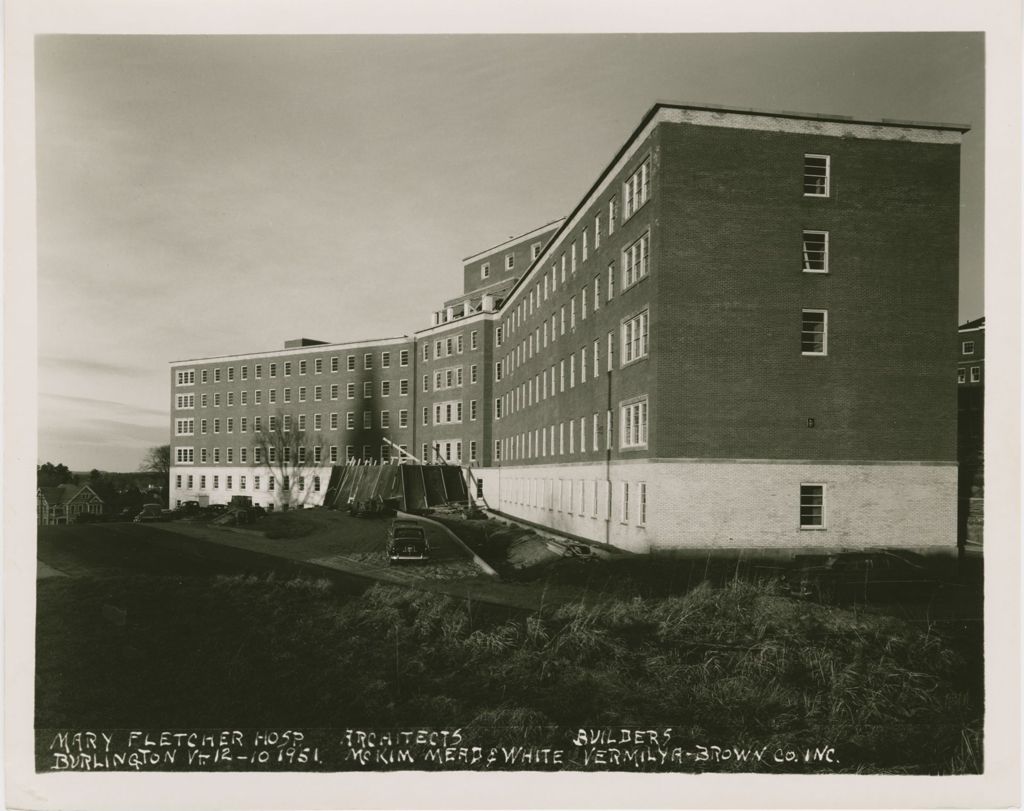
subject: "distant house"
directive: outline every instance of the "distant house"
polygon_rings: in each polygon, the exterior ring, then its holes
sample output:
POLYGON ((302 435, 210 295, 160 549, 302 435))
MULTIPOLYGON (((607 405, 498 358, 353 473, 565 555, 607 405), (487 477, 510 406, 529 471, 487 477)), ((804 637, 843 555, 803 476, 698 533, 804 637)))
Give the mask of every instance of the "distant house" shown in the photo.
POLYGON ((86 513, 99 515, 103 512, 104 501, 87 485, 63 484, 58 486, 37 488, 37 520, 39 525, 66 524, 71 523, 78 515, 86 513))

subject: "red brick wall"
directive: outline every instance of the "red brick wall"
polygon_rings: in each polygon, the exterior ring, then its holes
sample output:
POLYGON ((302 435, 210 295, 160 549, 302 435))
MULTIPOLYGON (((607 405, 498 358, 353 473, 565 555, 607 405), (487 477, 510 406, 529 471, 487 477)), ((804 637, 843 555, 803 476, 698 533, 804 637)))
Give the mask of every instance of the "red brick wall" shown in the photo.
POLYGON ((652 408, 652 435, 657 456, 733 458, 955 460, 955 391, 949 363, 957 317, 959 148, 955 146, 738 130, 684 125, 660 125, 655 175, 658 225, 653 252, 657 294, 652 317, 652 361, 657 364, 657 409, 652 408), (828 309, 828 357, 800 356, 801 307, 828 309), (827 199, 804 198, 801 185, 804 153, 831 154, 832 193, 827 199), (801 273, 802 229, 830 231, 829 274, 801 273))

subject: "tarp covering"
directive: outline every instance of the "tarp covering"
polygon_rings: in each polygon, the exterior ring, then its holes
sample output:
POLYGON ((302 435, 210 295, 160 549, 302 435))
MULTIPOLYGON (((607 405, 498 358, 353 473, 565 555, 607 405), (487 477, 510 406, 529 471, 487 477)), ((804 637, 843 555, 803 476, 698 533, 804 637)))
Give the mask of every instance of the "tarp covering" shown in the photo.
POLYGON ((347 508, 351 501, 357 501, 397 499, 399 508, 410 511, 422 510, 452 501, 466 501, 467 492, 462 468, 457 466, 423 465, 399 465, 349 465, 337 466, 333 469, 324 502, 325 506, 341 509, 347 508))

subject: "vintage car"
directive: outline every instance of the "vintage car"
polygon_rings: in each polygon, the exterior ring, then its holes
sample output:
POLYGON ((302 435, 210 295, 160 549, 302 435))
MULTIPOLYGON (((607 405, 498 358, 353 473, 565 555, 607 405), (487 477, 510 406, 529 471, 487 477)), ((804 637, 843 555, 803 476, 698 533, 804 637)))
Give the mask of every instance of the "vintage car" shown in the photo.
POLYGON ((389 561, 389 565, 405 561, 421 561, 429 559, 430 547, 423 528, 418 522, 396 518, 389 526, 387 533, 386 553, 389 561))
POLYGON ((922 556, 909 551, 894 549, 879 549, 874 551, 841 553, 819 556, 797 556, 795 568, 790 571, 788 578, 789 591, 792 596, 813 598, 825 603, 854 603, 883 602, 926 599, 932 596, 938 585, 922 556))

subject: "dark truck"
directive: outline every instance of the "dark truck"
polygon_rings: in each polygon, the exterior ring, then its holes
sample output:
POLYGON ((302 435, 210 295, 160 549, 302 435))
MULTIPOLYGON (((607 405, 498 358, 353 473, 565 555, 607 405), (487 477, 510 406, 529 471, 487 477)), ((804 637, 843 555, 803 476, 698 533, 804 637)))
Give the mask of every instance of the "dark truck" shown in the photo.
POLYGON ((405 519, 395 519, 390 524, 387 533, 386 553, 390 565, 405 561, 423 561, 429 559, 430 547, 424 529, 418 522, 405 519))

